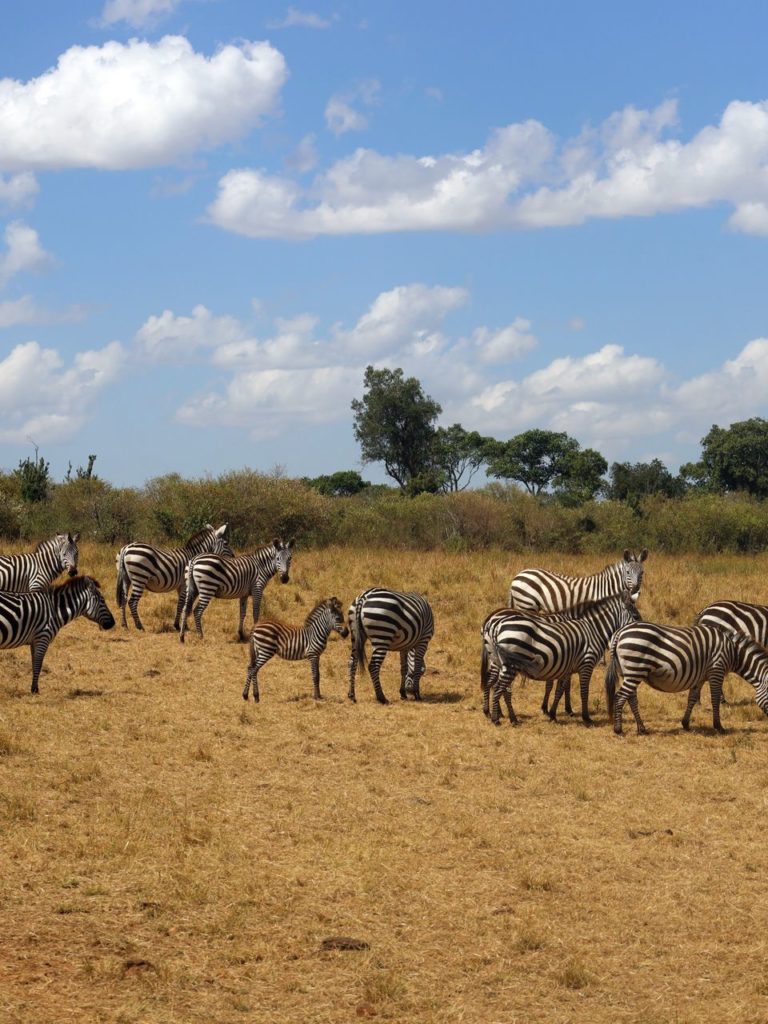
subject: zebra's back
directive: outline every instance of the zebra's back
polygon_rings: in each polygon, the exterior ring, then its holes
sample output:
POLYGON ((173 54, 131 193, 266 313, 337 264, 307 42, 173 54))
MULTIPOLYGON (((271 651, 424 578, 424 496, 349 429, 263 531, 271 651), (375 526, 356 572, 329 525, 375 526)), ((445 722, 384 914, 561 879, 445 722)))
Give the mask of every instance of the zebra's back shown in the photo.
POLYGON ((410 592, 401 592, 380 588, 374 588, 359 596, 350 611, 357 605, 360 622, 367 637, 374 647, 383 646, 396 651, 407 649, 419 641, 430 639, 434 631, 434 617, 428 601, 421 594, 410 592))
POLYGON ((726 634, 716 626, 704 625, 681 627, 644 622, 624 626, 616 635, 612 648, 625 678, 643 678, 652 688, 666 692, 681 692, 699 684, 705 679, 715 659, 726 654, 726 634))
POLYGON ((715 626, 721 629, 743 633, 764 647, 768 647, 768 606, 736 601, 720 601, 708 605, 696 617, 695 624, 715 626))

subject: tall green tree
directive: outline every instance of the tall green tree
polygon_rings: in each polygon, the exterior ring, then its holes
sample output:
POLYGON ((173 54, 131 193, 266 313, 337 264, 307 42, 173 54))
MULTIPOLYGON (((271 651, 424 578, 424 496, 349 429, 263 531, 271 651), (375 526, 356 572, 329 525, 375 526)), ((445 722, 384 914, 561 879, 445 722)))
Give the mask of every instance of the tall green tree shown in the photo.
POLYGON ((518 482, 532 495, 537 496, 549 488, 557 478, 561 480, 568 474, 568 459, 576 454, 580 448, 578 441, 566 434, 538 429, 532 429, 504 441, 490 441, 486 449, 489 476, 518 482))
POLYGON ((383 462, 386 473, 405 490, 419 479, 434 478, 435 421, 442 410, 440 405, 424 393, 421 383, 414 377, 405 378, 402 369, 377 369, 369 365, 364 373, 364 397, 352 401, 354 433, 361 447, 362 458, 365 463, 383 462))
POLYGON ((490 439, 481 435, 477 431, 468 432, 458 423, 448 427, 438 427, 435 434, 434 453, 435 466, 442 474, 442 490, 452 492, 464 490, 485 462, 487 447, 490 439))
POLYGON ((565 456, 563 469, 553 480, 553 492, 563 504, 574 507, 594 499, 605 490, 604 476, 609 466, 602 454, 594 449, 588 448, 574 451, 565 456))
POLYGON ((611 466, 606 496, 612 500, 623 501, 637 507, 643 498, 654 495, 662 495, 668 497, 680 497, 687 489, 686 480, 681 476, 674 476, 659 458, 644 463, 614 462, 611 466))
POLYGON ((714 424, 702 441, 702 456, 700 462, 684 466, 681 471, 700 487, 720 491, 745 491, 759 498, 768 497, 768 421, 762 418, 756 417, 737 422, 725 429, 714 424))
POLYGON ((363 479, 358 471, 352 470, 345 470, 313 478, 305 478, 304 482, 326 496, 334 497, 345 496, 351 496, 371 486, 370 482, 363 479))
POLYGON ((17 469, 13 471, 13 475, 17 478, 22 499, 26 502, 33 503, 41 502, 46 500, 50 483, 50 474, 49 463, 40 456, 36 446, 34 459, 28 457, 20 461, 17 469))

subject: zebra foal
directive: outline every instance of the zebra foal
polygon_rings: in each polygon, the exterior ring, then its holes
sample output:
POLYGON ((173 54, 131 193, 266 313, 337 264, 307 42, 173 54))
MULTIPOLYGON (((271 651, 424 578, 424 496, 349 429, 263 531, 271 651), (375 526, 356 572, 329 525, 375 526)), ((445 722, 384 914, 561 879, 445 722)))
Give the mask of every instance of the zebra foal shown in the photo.
POLYGON ((65 570, 71 578, 77 574, 79 554, 77 544, 80 538, 80 533, 62 533, 39 543, 34 551, 15 555, 0 555, 0 591, 20 593, 45 590, 65 570))
POLYGON ((90 576, 77 576, 47 590, 20 594, 0 592, 0 650, 30 645, 32 660, 32 694, 38 694, 38 681, 45 655, 50 644, 62 627, 82 615, 105 629, 111 629, 116 622, 107 606, 97 581, 90 576))
POLYGON ((259 548, 252 554, 229 557, 210 555, 199 556, 190 560, 186 573, 186 593, 180 631, 180 641, 184 643, 188 617, 194 606, 194 617, 197 633, 203 638, 202 616, 212 598, 239 599, 239 614, 238 637, 241 642, 245 642, 244 625, 248 596, 252 599, 253 622, 257 622, 264 588, 272 577, 278 573, 282 584, 289 583, 294 540, 286 542, 276 538, 273 543, 259 548))
POLYGON ((355 677, 358 664, 364 674, 366 665, 365 645, 367 639, 371 641, 372 655, 368 667, 377 700, 383 704, 388 704, 380 683, 380 669, 388 650, 399 651, 401 676, 400 697, 404 701, 410 692, 417 701, 421 700, 420 680, 425 670, 424 659, 426 650, 434 632, 434 620, 431 607, 423 596, 415 593, 404 593, 383 588, 370 588, 356 597, 348 609, 348 623, 352 639, 349 663, 349 683, 348 698, 355 703, 355 677))
POLYGON ((639 613, 628 590, 622 594, 605 598, 584 609, 579 618, 565 618, 561 616, 526 615, 509 609, 496 611, 488 617, 482 631, 481 684, 483 695, 483 711, 495 725, 500 721, 500 698, 504 699, 511 725, 518 721, 511 703, 511 685, 518 672, 530 678, 548 682, 557 681, 557 691, 548 716, 556 721, 557 706, 571 675, 579 674, 582 719, 587 726, 593 723, 588 710, 589 685, 594 668, 614 633, 624 625, 639 620, 639 613))
POLYGON ((628 702, 635 718, 638 735, 647 732, 639 713, 636 688, 644 681, 657 690, 665 692, 690 691, 687 706, 681 723, 684 730, 689 730, 692 710, 698 699, 704 682, 709 681, 712 697, 713 728, 723 733, 720 714, 723 679, 728 672, 735 672, 755 687, 756 703, 768 715, 768 652, 761 646, 741 633, 729 632, 712 625, 698 625, 691 627, 677 627, 638 622, 617 632, 611 645, 611 658, 605 678, 605 683, 609 712, 613 716, 615 733, 621 736, 623 705, 628 702), (623 676, 623 683, 616 693, 618 671, 623 676))
POLYGON ((311 668, 313 685, 313 697, 317 700, 321 698, 320 686, 319 660, 326 647, 331 632, 336 630, 343 638, 349 634, 344 621, 343 608, 338 598, 332 597, 319 602, 310 612, 301 628, 270 620, 263 620, 255 625, 250 636, 250 662, 242 698, 247 701, 251 685, 255 703, 259 701, 258 673, 275 654, 290 661, 309 659, 311 668))
POLYGON ((216 528, 207 523, 204 528, 192 536, 180 548, 163 548, 141 543, 130 543, 122 548, 116 557, 117 569, 116 601, 121 611, 122 626, 127 629, 126 604, 130 610, 135 625, 138 630, 144 629, 138 613, 138 604, 145 590, 155 593, 164 593, 176 590, 178 595, 174 626, 177 631, 185 596, 185 571, 190 558, 206 552, 232 554, 228 541, 228 523, 216 528))
POLYGON ((619 561, 592 575, 575 577, 536 568, 523 570, 514 577, 509 587, 508 606, 518 611, 537 611, 560 612, 629 591, 634 601, 639 597, 644 571, 643 565, 648 555, 647 548, 636 554, 627 549, 619 561))

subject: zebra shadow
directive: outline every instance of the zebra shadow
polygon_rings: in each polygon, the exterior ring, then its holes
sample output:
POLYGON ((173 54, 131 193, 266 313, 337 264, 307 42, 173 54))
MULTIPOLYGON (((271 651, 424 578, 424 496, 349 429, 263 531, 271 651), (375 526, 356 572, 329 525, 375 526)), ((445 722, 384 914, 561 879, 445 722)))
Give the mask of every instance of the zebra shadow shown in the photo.
POLYGON ((433 704, 455 704, 461 702, 465 697, 464 692, 454 691, 433 691, 421 694, 421 703, 433 704))

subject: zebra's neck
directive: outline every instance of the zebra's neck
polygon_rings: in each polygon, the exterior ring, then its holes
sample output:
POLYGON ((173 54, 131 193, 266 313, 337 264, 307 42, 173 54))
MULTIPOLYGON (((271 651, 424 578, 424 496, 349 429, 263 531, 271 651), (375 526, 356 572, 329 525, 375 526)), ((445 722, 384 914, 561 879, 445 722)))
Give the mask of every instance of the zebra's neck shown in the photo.
POLYGON ((58 624, 62 626, 70 622, 81 614, 85 606, 85 592, 65 584, 53 592, 54 613, 58 624))
POLYGON ((576 578, 574 590, 581 602, 602 600, 618 593, 623 589, 623 579, 621 571, 622 562, 607 566, 598 573, 580 578, 576 578))
POLYGON ((177 550, 185 554, 188 558, 200 554, 208 552, 211 546, 212 540, 211 536, 204 534, 189 542, 177 550))

